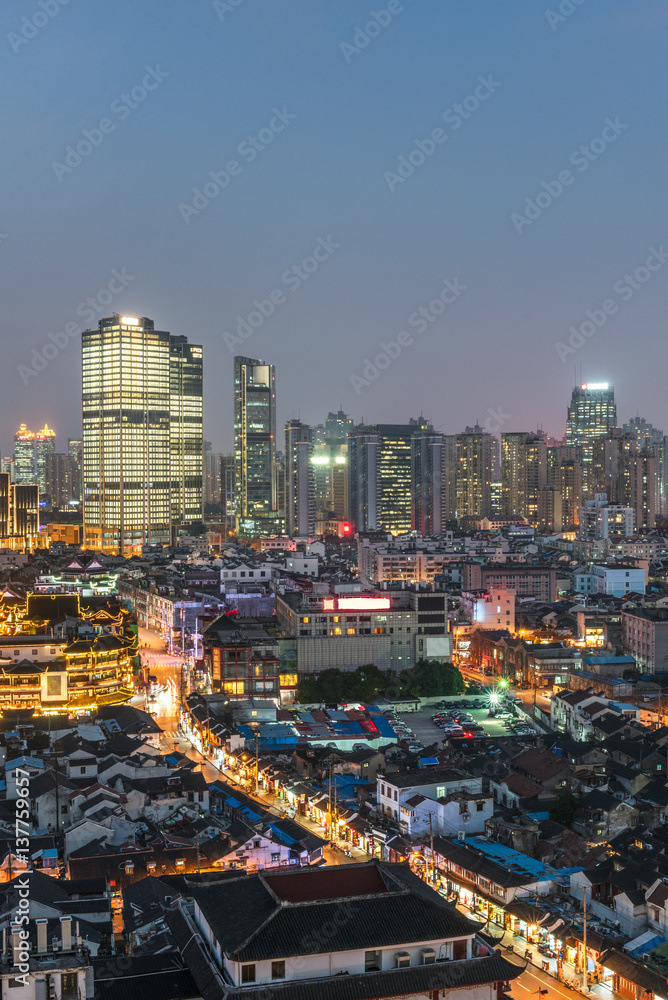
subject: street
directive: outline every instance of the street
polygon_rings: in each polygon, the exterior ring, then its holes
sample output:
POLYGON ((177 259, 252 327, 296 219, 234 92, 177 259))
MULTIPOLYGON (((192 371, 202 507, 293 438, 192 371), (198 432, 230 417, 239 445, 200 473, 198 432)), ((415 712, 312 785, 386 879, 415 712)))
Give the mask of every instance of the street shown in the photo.
MULTIPOLYGON (((253 788, 240 781, 232 771, 220 769, 197 750, 178 730, 180 722, 179 703, 182 663, 181 658, 167 654, 162 638, 149 630, 140 629, 139 641, 142 663, 149 668, 148 672, 157 678, 158 685, 168 689, 157 694, 154 701, 148 702, 143 693, 135 695, 131 703, 144 710, 151 710, 157 723, 164 731, 162 746, 165 751, 176 748, 197 763, 207 782, 211 783, 219 779, 242 788, 245 793, 258 801, 266 809, 277 816, 285 812, 285 803, 262 792, 256 795, 253 788)), ((343 848, 324 848, 324 856, 328 864, 348 864, 367 860, 368 854, 346 844, 353 856, 349 857, 344 854, 343 848)), ((326 831, 318 824, 314 823, 303 815, 294 820, 306 831, 327 840, 326 831)))

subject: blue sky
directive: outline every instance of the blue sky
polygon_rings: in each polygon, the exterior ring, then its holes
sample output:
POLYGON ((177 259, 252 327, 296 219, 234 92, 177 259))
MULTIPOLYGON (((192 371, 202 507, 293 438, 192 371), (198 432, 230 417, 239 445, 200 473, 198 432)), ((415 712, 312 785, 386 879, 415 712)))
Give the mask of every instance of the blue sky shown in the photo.
POLYGON ((293 415, 315 424, 339 406, 366 421, 401 422, 422 412, 440 429, 452 433, 489 418, 502 430, 544 429, 560 436, 573 381, 608 381, 615 385, 620 421, 638 412, 665 429, 665 331, 668 272, 660 253, 668 238, 665 198, 667 8, 660 0, 561 0, 561 4, 532 0, 406 0, 372 4, 362 0, 117 0, 113 3, 47 0, 9 0, 0 12, 2 195, 0 199, 0 280, 3 346, 2 449, 8 449, 17 423, 55 425, 60 451, 80 430, 80 370, 77 328, 112 312, 152 317, 157 327, 188 336, 205 347, 205 436, 221 449, 232 443, 232 351, 275 363, 280 426, 293 415), (248 338, 236 338, 239 319, 270 305, 248 338), (591 337, 569 331, 599 316, 605 301, 614 303, 591 337), (464 289, 442 308, 437 300, 446 280, 464 289), (655 270, 643 270, 651 248, 659 250, 655 270), (65 152, 83 141, 81 163, 65 152), (422 307, 430 311, 428 323, 414 317, 422 307))

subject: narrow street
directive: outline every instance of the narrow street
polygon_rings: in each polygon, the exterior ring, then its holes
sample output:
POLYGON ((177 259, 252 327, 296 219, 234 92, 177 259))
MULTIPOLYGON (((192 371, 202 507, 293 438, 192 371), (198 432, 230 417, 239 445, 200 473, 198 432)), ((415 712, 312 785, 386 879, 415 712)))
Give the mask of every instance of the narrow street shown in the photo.
MULTIPOLYGON (((148 630, 140 629, 139 641, 142 663, 149 667, 149 673, 155 676, 160 687, 167 685, 167 690, 158 694, 154 702, 148 703, 143 693, 132 698, 132 704, 144 710, 151 710, 157 723, 163 730, 162 748, 166 751, 176 748, 198 764, 208 784, 220 779, 230 784, 235 785, 277 817, 285 811, 285 802, 261 792, 256 795, 252 786, 250 790, 233 772, 219 768, 198 751, 178 730, 180 720, 179 709, 179 698, 182 661, 180 657, 169 655, 160 636, 148 630)), ((324 856, 328 864, 350 864, 368 859, 366 852, 346 844, 353 856, 349 857, 344 854, 343 848, 324 848, 324 856)), ((326 840, 326 830, 303 815, 293 820, 306 831, 326 840)))

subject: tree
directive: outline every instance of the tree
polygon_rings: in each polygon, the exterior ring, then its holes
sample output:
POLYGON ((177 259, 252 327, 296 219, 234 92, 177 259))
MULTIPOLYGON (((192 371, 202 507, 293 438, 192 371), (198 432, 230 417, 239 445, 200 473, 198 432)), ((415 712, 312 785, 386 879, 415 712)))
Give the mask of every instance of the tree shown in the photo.
POLYGON ((459 670, 450 663, 444 663, 434 660, 419 660, 412 671, 412 684, 418 686, 419 694, 425 697, 455 695, 465 692, 465 683, 459 670))
POLYGON ((549 813, 550 819, 565 826, 570 826, 572 822, 577 806, 577 800, 570 789, 564 787, 558 791, 549 813))

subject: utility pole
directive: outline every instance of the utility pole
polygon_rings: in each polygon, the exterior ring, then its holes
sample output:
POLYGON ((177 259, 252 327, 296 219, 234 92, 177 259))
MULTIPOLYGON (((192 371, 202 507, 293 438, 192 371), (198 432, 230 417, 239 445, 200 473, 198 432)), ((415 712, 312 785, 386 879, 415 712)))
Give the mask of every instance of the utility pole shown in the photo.
POLYGON ((583 992, 586 994, 588 990, 588 969, 587 946, 587 905, 586 884, 583 887, 583 953, 583 992))

